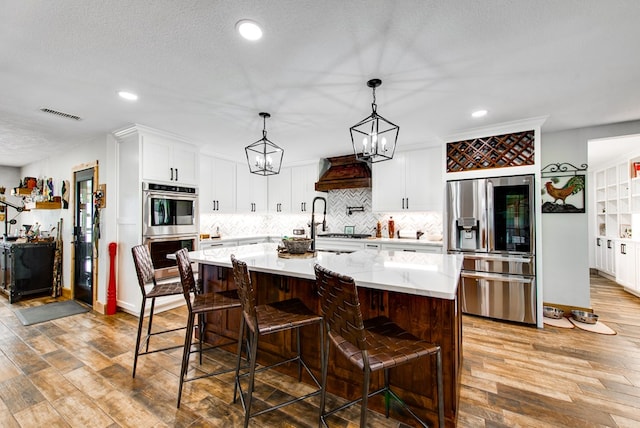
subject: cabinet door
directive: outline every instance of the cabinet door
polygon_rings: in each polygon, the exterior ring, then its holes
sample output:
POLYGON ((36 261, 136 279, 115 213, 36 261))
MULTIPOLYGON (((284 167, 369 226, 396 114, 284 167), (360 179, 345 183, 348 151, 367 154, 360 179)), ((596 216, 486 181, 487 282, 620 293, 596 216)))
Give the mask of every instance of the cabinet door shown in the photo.
POLYGON ((318 179, 318 164, 314 164, 292 167, 291 170, 291 212, 295 213, 302 212, 312 213, 312 205, 313 199, 317 196, 323 196, 323 192, 315 192, 315 184, 318 179))
POLYGON ((615 258, 615 240, 607 239, 605 249, 606 247, 605 258, 605 270, 609 275, 615 276, 616 271, 615 258))
POLYGON ((268 211, 276 213, 291 213, 291 168, 281 168, 280 173, 279 174, 268 177, 268 211))
POLYGON ((174 182, 189 185, 197 185, 198 181, 198 173, 199 169, 198 158, 198 153, 196 149, 190 145, 177 143, 173 145, 172 156, 170 168, 174 168, 174 182))
POLYGON ((198 200, 199 206, 199 211, 202 213, 209 213, 215 211, 215 206, 213 194, 214 180, 213 170, 214 158, 206 155, 201 155, 199 160, 200 164, 199 185, 199 196, 198 200))
POLYGON ((177 183, 189 185, 196 185, 198 182, 198 151, 194 146, 152 134, 146 134, 142 136, 142 173, 143 179, 158 182, 164 182, 177 183))
POLYGON ((390 212, 404 210, 405 195, 405 158, 403 153, 396 153, 393 159, 373 164, 372 169, 372 210, 375 212, 390 212))
POLYGON ((640 244, 632 244, 634 245, 635 273, 635 281, 632 287, 636 292, 640 293, 640 244))
POLYGON ((267 177, 257 175, 250 173, 246 165, 238 164, 236 171, 237 186, 236 201, 236 208, 237 212, 264 212, 267 208, 267 177))
POLYGON ((169 182, 173 181, 173 178, 170 163, 172 149, 170 141, 154 135, 144 135, 142 138, 142 173, 143 179, 152 181, 169 182))
POLYGON ((404 209, 411 211, 434 211, 441 212, 443 208, 444 188, 444 184, 442 179, 441 158, 441 147, 435 147, 427 149, 411 151, 405 153, 405 200, 404 209))
POLYGON ((213 167, 213 185, 212 200, 215 201, 215 212, 232 213, 236 211, 236 165, 234 162, 218 158, 214 158, 213 167))
POLYGON ((595 268, 600 271, 605 271, 606 269, 605 263, 606 247, 606 240, 601 237, 596 237, 595 256, 595 268))
POLYGON ((618 240, 615 244, 615 255, 616 277, 616 281, 617 283, 626 287, 630 287, 634 285, 635 281, 635 258, 633 253, 634 247, 633 245, 618 240))

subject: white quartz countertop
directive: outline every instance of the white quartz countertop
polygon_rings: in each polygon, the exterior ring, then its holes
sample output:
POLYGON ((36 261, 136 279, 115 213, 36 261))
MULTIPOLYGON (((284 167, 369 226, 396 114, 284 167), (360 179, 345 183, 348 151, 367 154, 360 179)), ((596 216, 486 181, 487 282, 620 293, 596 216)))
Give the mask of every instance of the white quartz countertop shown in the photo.
POLYGON ((277 250, 278 243, 264 243, 232 247, 220 247, 188 253, 193 262, 231 268, 231 254, 246 262, 250 270, 261 272, 315 280, 314 266, 316 262, 329 270, 353 277, 358 286, 369 288, 452 300, 456 298, 459 278, 463 257, 459 255, 453 255, 375 250, 364 250, 340 254, 318 251, 316 257, 304 259, 287 259, 278 257, 277 250))
MULTIPOLYGON (((323 240, 323 242, 329 242, 333 241, 340 242, 372 242, 384 244, 397 244, 411 246, 421 246, 442 247, 443 243, 442 241, 430 241, 423 238, 422 239, 400 238, 374 238, 376 237, 356 239, 352 238, 329 237, 317 236, 317 240, 323 240)), ((236 236, 225 236, 200 240, 201 244, 236 241, 248 239, 269 239, 273 242, 279 242, 282 238, 281 236, 267 235, 240 235, 236 236)))

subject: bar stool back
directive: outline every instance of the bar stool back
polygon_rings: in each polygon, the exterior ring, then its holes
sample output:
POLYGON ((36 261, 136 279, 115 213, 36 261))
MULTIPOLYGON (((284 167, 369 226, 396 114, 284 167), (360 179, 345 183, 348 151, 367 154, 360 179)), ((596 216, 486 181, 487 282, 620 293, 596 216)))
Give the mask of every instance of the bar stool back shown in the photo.
MULTIPOLYGON (((317 324, 320 331, 320 341, 322 345, 323 339, 322 317, 312 312, 297 298, 266 304, 257 305, 255 289, 250 277, 247 264, 231 255, 235 281, 242 306, 243 318, 241 324, 240 338, 244 337, 244 330, 248 332, 250 349, 249 356, 249 373, 240 373, 240 344, 238 348, 238 356, 236 372, 236 380, 234 388, 234 402, 236 402, 237 393, 239 388, 241 401, 245 412, 244 428, 247 427, 250 418, 314 396, 320 394, 320 383, 301 357, 300 334, 300 327, 317 324), (317 386, 317 390, 256 412, 252 414, 251 409, 254 387, 255 374, 259 372, 290 362, 298 362, 298 377, 300 381, 303 366, 317 386), (296 331, 297 356, 282 361, 256 370, 256 363, 258 340, 261 336, 292 329, 296 331), (243 394, 240 378, 249 375, 247 397, 245 398, 243 394)), ((321 350, 321 365, 323 365, 324 358, 321 350)))
POLYGON ((314 267, 327 337, 323 345, 325 358, 322 373, 322 391, 320 404, 321 422, 326 425, 325 417, 361 401, 361 410, 360 427, 366 427, 368 397, 384 392, 387 396, 385 403, 386 416, 389 417, 389 396, 396 399, 403 408, 423 426, 427 426, 389 387, 389 369, 403 364, 412 362, 422 357, 432 355, 436 356, 437 377, 438 421, 440 427, 444 427, 444 415, 441 352, 440 347, 414 336, 394 323, 386 317, 382 316, 363 321, 355 282, 353 278, 333 272, 315 263, 314 267), (329 347, 330 341, 349 361, 363 371, 364 376, 362 398, 356 399, 326 413, 325 408, 329 347), (384 370, 384 387, 369 394, 370 374, 379 370, 384 370))
POLYGON ((156 298, 165 296, 178 295, 182 294, 183 290, 180 282, 157 283, 154 275, 155 271, 150 253, 146 245, 137 245, 132 248, 132 254, 137 275, 139 285, 142 295, 142 300, 138 326, 132 373, 132 377, 135 379, 138 357, 142 355, 174 349, 182 347, 182 344, 178 345, 149 350, 150 341, 152 336, 160 335, 183 329, 184 327, 152 331, 152 325, 156 298), (147 299, 151 299, 151 303, 148 320, 146 333, 143 344, 141 340, 145 314, 145 308, 147 299), (145 348, 141 352, 141 346, 145 348), (148 286, 152 287, 147 291, 148 286))
POLYGON ((205 372, 201 370, 202 374, 188 377, 190 355, 199 351, 200 359, 202 365, 202 351, 208 350, 236 343, 231 341, 203 348, 203 339, 205 328, 205 317, 207 313, 211 313, 216 311, 240 308, 240 302, 236 290, 216 292, 206 292, 192 293, 197 287, 187 249, 184 248, 175 253, 182 286, 182 291, 187 305, 188 315, 180 377, 177 407, 180 407, 183 383, 234 371, 235 367, 217 370, 213 372, 205 372), (192 350, 193 333, 195 328, 195 316, 198 316, 199 345, 196 350, 192 350))

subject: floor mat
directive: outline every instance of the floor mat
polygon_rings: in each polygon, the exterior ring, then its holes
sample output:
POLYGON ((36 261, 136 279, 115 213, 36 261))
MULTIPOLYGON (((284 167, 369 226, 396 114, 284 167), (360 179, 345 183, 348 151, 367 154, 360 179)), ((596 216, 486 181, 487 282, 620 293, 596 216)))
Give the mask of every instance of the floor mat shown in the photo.
POLYGON ((561 328, 565 328, 570 329, 574 328, 574 326, 567 318, 563 317, 559 319, 555 319, 546 317, 543 317, 543 322, 548 325, 561 328))
POLYGON ((577 327, 584 330, 596 333, 608 335, 616 335, 617 333, 609 327, 602 323, 603 322, 598 321, 594 324, 589 324, 580 322, 570 318, 570 322, 574 324, 577 327))
POLYGON ((73 300, 64 300, 66 301, 55 302, 27 308, 19 309, 14 312, 23 325, 31 325, 69 316, 87 312, 89 311, 89 309, 73 300))

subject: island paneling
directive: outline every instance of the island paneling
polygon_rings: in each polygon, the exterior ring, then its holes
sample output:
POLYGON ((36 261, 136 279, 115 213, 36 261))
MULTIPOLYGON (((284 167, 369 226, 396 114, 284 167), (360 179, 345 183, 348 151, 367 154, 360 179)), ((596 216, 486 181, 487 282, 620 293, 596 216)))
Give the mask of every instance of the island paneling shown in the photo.
MULTIPOLYGON (((446 427, 455 426, 458 412, 459 380, 462 357, 462 345, 461 314, 458 304, 457 278, 450 278, 456 285, 453 299, 448 299, 358 286, 358 292, 364 319, 383 314, 416 336, 440 345, 442 349, 446 427)), ((422 417, 434 424, 437 420, 436 369, 434 359, 424 358, 412 364, 390 370, 390 382, 394 390, 422 417)), ((290 272, 261 272, 259 256, 246 256, 252 280, 256 284, 258 304, 273 302, 294 297, 301 299, 311 310, 320 313, 320 305, 314 278, 299 278, 300 273, 290 272)), ((206 291, 226 290, 235 288, 230 262, 224 260, 225 256, 235 251, 232 249, 206 250, 210 252, 208 258, 199 252, 191 253, 193 260, 199 262, 199 274, 206 291)), ((329 392, 348 399, 353 399, 361 396, 362 375, 341 355, 332 348, 330 352, 328 387, 329 392)), ((205 334, 206 342, 213 343, 237 339, 241 313, 238 309, 208 316, 205 334)), ((272 363, 295 353, 295 337, 289 331, 262 337, 259 344, 258 362, 263 364, 272 363)), ((320 368, 318 328, 302 328, 301 333, 302 353, 309 366, 319 375, 320 368)), ((381 397, 370 401, 369 408, 384 413, 384 402, 381 397)), ((291 376, 297 376, 297 366, 286 365, 278 369, 291 376)), ((372 377, 371 391, 380 386, 383 381, 381 372, 372 377)), ((292 269, 291 271, 312 269, 314 260, 310 259, 292 269)), ((325 266, 334 263, 336 257, 348 257, 349 254, 325 256, 325 266)), ((410 418, 405 418, 397 411, 392 411, 392 417, 409 424, 413 423, 410 418)), ((242 247, 235 247, 236 253, 242 259, 242 247)), ((444 255, 424 255, 424 257, 452 257, 444 255)), ((380 251, 378 255, 388 256, 388 252, 380 251)), ((235 351, 235 346, 230 346, 229 351, 235 351)), ((311 382, 303 377, 303 381, 311 382)))

